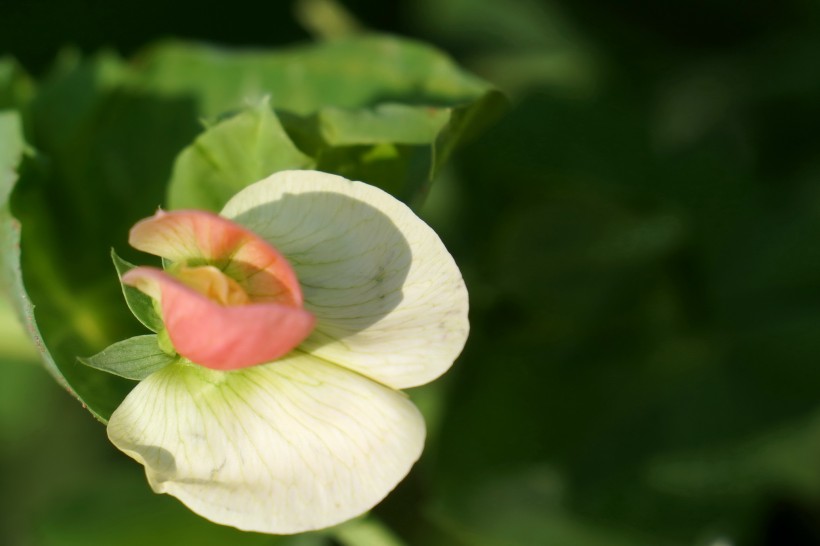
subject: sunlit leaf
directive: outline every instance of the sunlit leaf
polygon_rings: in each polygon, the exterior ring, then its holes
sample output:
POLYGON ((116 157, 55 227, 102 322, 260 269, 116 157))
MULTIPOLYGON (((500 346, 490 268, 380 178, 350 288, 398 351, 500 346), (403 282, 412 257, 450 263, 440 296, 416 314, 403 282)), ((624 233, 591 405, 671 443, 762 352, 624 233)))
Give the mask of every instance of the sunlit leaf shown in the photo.
POLYGON ((238 109, 269 95, 274 107, 306 116, 328 106, 349 109, 362 108, 388 102, 432 106, 453 106, 471 102, 489 88, 486 83, 462 70, 449 58, 434 48, 419 42, 383 35, 366 35, 272 51, 258 50, 231 50, 180 42, 161 43, 141 55, 140 84, 154 91, 176 96, 196 96, 203 116, 212 117, 238 109))
POLYGON ((459 69, 448 57, 428 46, 394 37, 369 35, 272 52, 223 50, 171 42, 147 51, 140 76, 142 85, 172 96, 195 96, 204 114, 212 118, 226 111, 242 111, 239 115, 210 128, 180 157, 168 192, 171 207, 198 206, 216 210, 234 192, 256 179, 286 168, 309 166, 379 186, 405 201, 416 202, 455 148, 474 137, 499 117, 506 107, 506 100, 488 84, 459 69), (278 121, 269 113, 255 122, 251 111, 259 112, 263 97, 267 97, 290 136, 284 135, 278 121), (309 157, 300 156, 290 139, 309 157), (247 109, 248 102, 258 105, 247 109))
POLYGON ((38 331, 37 340, 50 371, 100 419, 105 420, 133 386, 132 382, 77 364, 76 356, 96 353, 112 343, 139 333, 140 328, 122 303, 121 289, 108 257, 111 247, 125 248, 128 229, 136 221, 160 205, 174 155, 195 135, 199 125, 189 103, 132 93, 123 88, 127 70, 117 57, 107 54, 83 61, 67 53, 44 81, 29 111, 37 154, 27 158, 12 198, 15 215, 22 226, 18 273, 27 290, 26 302, 35 306, 28 314, 29 329, 38 331))
POLYGON ((244 187, 273 173, 281 170, 313 167, 313 161, 298 150, 289 138, 269 104, 269 100, 265 100, 214 126, 198 137, 193 144, 184 149, 177 159, 169 185, 168 201, 171 208, 194 208, 218 211, 231 196, 244 187))
POLYGON ((87 366, 129 379, 136 380, 141 380, 171 364, 176 360, 176 356, 169 355, 159 347, 156 335, 143 335, 134 337, 115 343, 96 355, 87 358, 79 357, 79 361, 87 366))

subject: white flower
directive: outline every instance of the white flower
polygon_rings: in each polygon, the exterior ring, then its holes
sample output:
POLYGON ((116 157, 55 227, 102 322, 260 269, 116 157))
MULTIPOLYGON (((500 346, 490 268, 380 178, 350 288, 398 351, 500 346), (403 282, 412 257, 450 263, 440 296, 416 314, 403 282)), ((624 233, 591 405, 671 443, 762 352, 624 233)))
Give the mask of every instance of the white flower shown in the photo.
MULTIPOLYGON (((315 171, 280 172, 240 191, 220 213, 260 237, 287 259, 298 279, 304 306, 295 311, 316 320, 301 319, 296 348, 270 362, 246 367, 209 363, 206 367, 184 360, 152 374, 137 385, 111 417, 107 435, 117 447, 144 465, 149 482, 156 492, 174 495, 192 510, 213 521, 246 530, 281 534, 301 532, 334 525, 369 510, 401 481, 422 452, 425 430, 421 415, 400 389, 426 384, 446 371, 463 348, 468 332, 467 293, 457 266, 435 233, 400 202, 375 187, 315 171)), ((164 245, 149 250, 174 261, 166 273, 176 280, 147 281, 166 272, 134 273, 130 282, 158 300, 164 315, 177 306, 162 288, 179 282, 231 310, 250 301, 242 294, 254 272, 230 276, 248 264, 202 257, 201 249, 182 253, 179 248, 191 248, 191 231, 168 228, 164 245), (222 287, 224 297, 212 296, 213 282, 222 287), (207 272, 190 274, 190 267, 211 266, 207 272), (204 274, 208 288, 197 285, 204 274)), ((257 328, 248 322, 252 347, 264 345, 260 335, 276 344, 277 331, 257 328)), ((220 344, 219 330, 210 325, 201 335, 202 348, 220 344)), ((209 319, 195 314, 182 318, 190 346, 191 321, 209 319)), ((205 237, 220 236, 218 223, 205 237)), ((226 335, 237 337, 235 323, 226 335)))

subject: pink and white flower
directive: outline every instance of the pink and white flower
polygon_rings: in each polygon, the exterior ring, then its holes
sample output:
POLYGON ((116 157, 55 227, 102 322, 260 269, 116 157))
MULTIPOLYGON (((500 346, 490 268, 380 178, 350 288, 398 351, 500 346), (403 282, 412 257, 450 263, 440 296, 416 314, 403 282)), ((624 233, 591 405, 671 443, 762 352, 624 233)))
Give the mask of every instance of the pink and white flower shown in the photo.
POLYGON ((315 171, 284 171, 241 190, 218 215, 196 211, 162 212, 135 225, 130 240, 136 248, 164 257, 165 269, 137 267, 122 278, 154 299, 179 360, 142 380, 113 414, 108 425, 108 437, 120 449, 144 465, 153 490, 174 495, 194 511, 215 522, 263 533, 294 533, 330 526, 360 514, 377 504, 407 474, 423 449, 425 429, 421 414, 400 389, 423 385, 447 371, 462 349, 468 333, 468 297, 459 270, 437 235, 403 204, 374 186, 315 171))

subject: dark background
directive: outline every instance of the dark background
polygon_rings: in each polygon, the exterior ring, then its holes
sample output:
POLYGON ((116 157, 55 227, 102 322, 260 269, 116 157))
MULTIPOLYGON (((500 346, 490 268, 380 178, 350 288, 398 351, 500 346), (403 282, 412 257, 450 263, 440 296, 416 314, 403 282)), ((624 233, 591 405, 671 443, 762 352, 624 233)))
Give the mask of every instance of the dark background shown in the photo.
MULTIPOLYGON (((820 6, 814 1, 761 2, 695 1, 643 2, 484 0, 346 1, 343 5, 367 27, 430 41, 509 93, 514 105, 502 121, 458 154, 422 209, 458 260, 471 293, 473 333, 464 355, 438 387, 414 395, 435 407, 430 446, 413 474, 376 512, 410 544, 603 546, 612 545, 820 545, 820 6)), ((1 528, 19 545, 109 544, 112 537, 158 544, 231 543, 234 536, 187 516, 171 499, 150 496, 137 468, 106 444, 102 428, 33 365, 23 344, 4 340, 9 373, 0 383, 1 528)), ((62 46, 73 45, 88 53, 111 47, 127 57, 152 40, 170 36, 246 46, 278 46, 310 38, 295 20, 290 2, 197 4, 182 2, 0 1, 0 53, 10 53, 35 76, 43 75, 62 46)))

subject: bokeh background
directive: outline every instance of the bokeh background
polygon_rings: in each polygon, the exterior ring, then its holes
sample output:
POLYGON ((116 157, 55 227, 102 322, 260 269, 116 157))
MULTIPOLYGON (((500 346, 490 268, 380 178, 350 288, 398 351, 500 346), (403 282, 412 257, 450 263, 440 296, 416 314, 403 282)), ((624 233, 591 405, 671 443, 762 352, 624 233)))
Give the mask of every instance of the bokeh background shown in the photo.
MULTIPOLYGON (((427 414, 431 432, 427 450, 410 476, 375 512, 407 545, 444 546, 820 545, 820 56, 820 2, 789 0, 780 3, 676 0, 653 4, 636 1, 429 0, 390 2, 345 0, 342 5, 366 27, 421 39, 450 52, 458 62, 506 91, 513 105, 502 120, 456 156, 437 182, 420 213, 436 228, 460 264, 471 293, 472 336, 462 357, 442 381, 411 393, 427 414)), ((138 466, 108 444, 103 428, 41 369, 9 310, 0 317, 0 545, 20 546, 286 544, 277 539, 214 526, 188 513, 173 499, 151 494, 138 466)), ((278 46, 311 38, 292 3, 105 2, 92 0, 0 0, 0 53, 11 53, 35 76, 43 74, 63 46, 72 44, 88 54, 107 46, 127 56, 153 40, 170 36, 237 45, 278 46)), ((344 539, 306 535, 286 545, 333 545, 344 539)))

